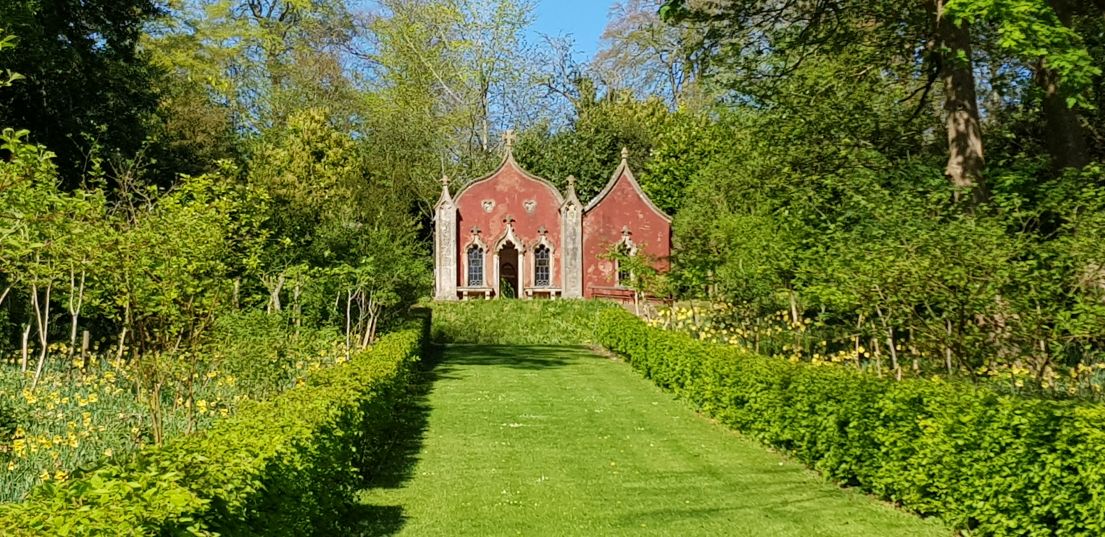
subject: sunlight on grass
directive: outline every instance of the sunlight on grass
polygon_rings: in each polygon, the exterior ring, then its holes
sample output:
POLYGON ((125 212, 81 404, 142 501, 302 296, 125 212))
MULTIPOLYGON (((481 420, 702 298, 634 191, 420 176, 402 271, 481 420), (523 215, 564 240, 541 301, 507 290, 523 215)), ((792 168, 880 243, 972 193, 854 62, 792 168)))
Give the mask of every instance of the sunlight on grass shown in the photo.
POLYGON ((434 384, 412 421, 422 433, 421 446, 383 473, 399 480, 383 479, 362 494, 362 535, 735 535, 770 536, 935 536, 951 534, 935 521, 924 521, 863 495, 824 482, 815 473, 703 419, 631 371, 625 364, 596 356, 580 348, 541 346, 457 346, 448 347, 444 360, 433 372, 434 384))

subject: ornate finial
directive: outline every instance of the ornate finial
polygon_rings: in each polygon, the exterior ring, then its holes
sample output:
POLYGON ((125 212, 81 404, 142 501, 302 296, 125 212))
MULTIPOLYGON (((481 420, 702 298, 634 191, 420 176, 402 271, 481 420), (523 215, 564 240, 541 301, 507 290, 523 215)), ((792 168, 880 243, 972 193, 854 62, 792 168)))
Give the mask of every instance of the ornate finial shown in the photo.
POLYGON ((621 158, 624 162, 628 159, 629 155, 629 151, 627 147, 623 147, 621 151, 621 158))
POLYGON ((503 220, 504 223, 508 225, 508 226, 513 224, 516 221, 513 216, 507 215, 503 220))
POLYGON ((623 226, 621 233, 623 238, 629 238, 632 233, 629 229, 628 226, 623 226))
POLYGON ((543 225, 539 226, 538 230, 539 235, 543 236, 547 235, 548 231, 546 227, 543 225))
POLYGON ((450 179, 447 175, 443 174, 440 180, 441 183, 443 187, 448 187, 449 183, 450 183, 450 179))
POLYGON ((567 182, 568 186, 570 189, 574 189, 576 181, 576 179, 573 175, 569 175, 567 178, 567 182))
POLYGON ((502 139, 505 146, 508 151, 512 150, 513 146, 516 141, 516 136, 513 129, 507 129, 502 135, 502 139))
POLYGON ((477 226, 470 229, 473 236, 479 236, 481 232, 480 228, 477 226))

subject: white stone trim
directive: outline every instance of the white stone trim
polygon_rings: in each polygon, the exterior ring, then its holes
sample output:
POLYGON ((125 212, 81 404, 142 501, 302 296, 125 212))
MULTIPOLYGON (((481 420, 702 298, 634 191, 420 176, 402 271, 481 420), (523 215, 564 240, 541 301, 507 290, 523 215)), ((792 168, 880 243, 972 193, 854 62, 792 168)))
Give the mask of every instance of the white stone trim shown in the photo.
POLYGON ((583 215, 582 206, 575 192, 573 177, 569 177, 567 194, 565 202, 560 206, 561 234, 561 285, 563 298, 583 298, 584 294, 583 285, 583 234, 582 219, 583 215))
POLYGON ((522 241, 514 234, 514 226, 511 224, 507 224, 506 231, 495 244, 493 251, 493 258, 494 280, 490 286, 494 289, 496 298, 502 298, 500 267, 500 253, 508 243, 512 244, 518 253, 516 270, 518 274, 517 288, 515 290, 516 298, 521 298, 523 294, 525 269, 526 247, 524 241, 522 241))
POLYGON ((457 278, 458 274, 457 245, 458 236, 457 232, 458 212, 455 204, 449 192, 447 178, 443 178, 441 197, 435 206, 434 227, 434 256, 435 300, 457 300, 457 278))
POLYGON ((461 268, 460 272, 462 276, 464 285, 460 287, 471 288, 468 281, 469 268, 468 253, 469 249, 474 245, 479 247, 483 252, 483 273, 484 281, 481 286, 476 286, 477 288, 482 287, 489 287, 487 280, 488 273, 487 268, 487 262, 489 250, 478 234, 473 233, 468 241, 461 250, 461 268))
POLYGON ((532 269, 530 275, 532 275, 532 284, 528 286, 523 286, 527 289, 547 289, 554 288, 557 280, 557 267, 555 257, 557 250, 549 240, 546 235, 542 235, 529 246, 527 254, 531 260, 532 269), (549 286, 538 286, 536 280, 536 250, 538 246, 545 246, 549 251, 549 286))

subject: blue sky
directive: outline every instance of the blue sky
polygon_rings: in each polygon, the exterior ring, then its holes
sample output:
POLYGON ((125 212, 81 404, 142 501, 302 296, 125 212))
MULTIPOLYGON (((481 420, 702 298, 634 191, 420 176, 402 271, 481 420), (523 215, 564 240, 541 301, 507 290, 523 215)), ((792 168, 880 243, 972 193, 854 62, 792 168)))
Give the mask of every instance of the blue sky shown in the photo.
POLYGON ((576 48, 584 59, 590 59, 598 49, 600 36, 606 24, 608 11, 614 0, 538 0, 534 15, 535 19, 530 37, 537 40, 537 34, 562 35, 572 35, 575 39, 576 48))

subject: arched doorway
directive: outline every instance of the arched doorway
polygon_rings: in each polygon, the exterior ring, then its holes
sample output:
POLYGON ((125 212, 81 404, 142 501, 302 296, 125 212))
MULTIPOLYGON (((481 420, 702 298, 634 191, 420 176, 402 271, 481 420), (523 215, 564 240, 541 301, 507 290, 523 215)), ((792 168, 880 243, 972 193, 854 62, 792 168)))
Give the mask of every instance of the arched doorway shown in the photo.
POLYGON ((499 296, 503 298, 517 298, 520 292, 519 269, 520 253, 513 243, 508 242, 498 251, 499 296))

